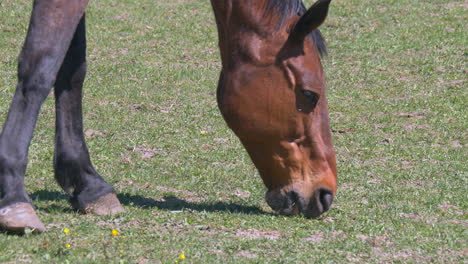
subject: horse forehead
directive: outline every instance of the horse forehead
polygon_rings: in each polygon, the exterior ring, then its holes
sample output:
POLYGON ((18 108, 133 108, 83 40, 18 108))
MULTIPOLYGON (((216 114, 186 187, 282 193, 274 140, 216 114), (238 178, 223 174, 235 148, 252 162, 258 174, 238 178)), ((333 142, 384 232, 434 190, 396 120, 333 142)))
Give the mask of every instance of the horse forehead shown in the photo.
POLYGON ((304 51, 301 56, 294 56, 287 60, 287 64, 291 66, 295 72, 296 76, 297 77, 310 84, 317 86, 324 86, 325 78, 321 62, 320 57, 315 47, 311 46, 304 45, 304 51))

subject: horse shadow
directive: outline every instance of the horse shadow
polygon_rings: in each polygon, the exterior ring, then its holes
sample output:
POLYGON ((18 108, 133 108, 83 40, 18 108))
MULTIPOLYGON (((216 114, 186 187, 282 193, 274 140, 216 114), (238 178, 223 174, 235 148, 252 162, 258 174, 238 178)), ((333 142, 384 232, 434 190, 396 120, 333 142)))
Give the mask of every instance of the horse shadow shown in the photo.
MULTIPOLYGON (((194 202, 185 200, 172 195, 170 196, 163 196, 163 199, 158 200, 128 193, 117 194, 121 204, 132 207, 136 207, 142 209, 147 209, 156 208, 160 210, 173 211, 181 211, 183 210, 201 212, 225 212, 238 214, 259 215, 270 215, 273 213, 266 212, 255 206, 251 206, 228 202, 194 202)), ((31 199, 34 201, 43 201, 56 202, 70 199, 69 196, 61 192, 44 190, 40 190, 30 194, 31 199)), ((71 213, 75 211, 68 207, 53 204, 46 206, 38 208, 50 213, 55 212, 71 213)))

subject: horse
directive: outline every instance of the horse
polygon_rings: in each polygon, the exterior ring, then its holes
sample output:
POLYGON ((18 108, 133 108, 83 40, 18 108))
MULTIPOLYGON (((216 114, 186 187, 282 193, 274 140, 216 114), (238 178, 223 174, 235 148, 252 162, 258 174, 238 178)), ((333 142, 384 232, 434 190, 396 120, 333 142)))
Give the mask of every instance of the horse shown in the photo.
MULTIPOLYGON (((223 118, 239 139, 256 167, 267 189, 266 201, 273 210, 285 215, 295 215, 301 213, 308 218, 315 218, 329 209, 336 194, 337 186, 336 160, 332 142, 325 92, 325 79, 320 57, 326 53, 325 43, 318 28, 325 20, 331 0, 319 0, 307 10, 301 0, 210 0, 217 25, 222 66, 217 89, 217 102, 223 118)), ((0 137, 0 227, 7 231, 24 232, 29 229, 35 232, 46 232, 44 224, 39 219, 25 190, 24 181, 29 146, 40 108, 50 91, 54 87, 56 119, 54 161, 54 172, 56 181, 70 196, 71 207, 84 213, 99 215, 112 215, 125 212, 116 195, 115 191, 93 167, 83 133, 82 104, 82 92, 86 71, 86 45, 85 10, 89 0, 34 0, 32 12, 26 38, 18 59, 18 83, 0 137)))

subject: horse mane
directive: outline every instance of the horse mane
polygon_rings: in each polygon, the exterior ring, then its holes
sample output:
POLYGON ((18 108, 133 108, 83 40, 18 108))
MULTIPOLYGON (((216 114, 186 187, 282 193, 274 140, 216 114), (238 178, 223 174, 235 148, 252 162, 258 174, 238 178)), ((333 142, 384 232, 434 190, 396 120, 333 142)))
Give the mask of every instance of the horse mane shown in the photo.
MULTIPOLYGON (((279 17, 277 24, 277 29, 281 28, 285 21, 291 17, 297 15, 302 16, 307 10, 302 1, 303 0, 266 0, 265 17, 271 13, 271 12, 275 12, 279 17)), ((309 34, 309 36, 314 42, 319 54, 323 57, 327 55, 327 50, 326 43, 319 29, 316 29, 309 34)))

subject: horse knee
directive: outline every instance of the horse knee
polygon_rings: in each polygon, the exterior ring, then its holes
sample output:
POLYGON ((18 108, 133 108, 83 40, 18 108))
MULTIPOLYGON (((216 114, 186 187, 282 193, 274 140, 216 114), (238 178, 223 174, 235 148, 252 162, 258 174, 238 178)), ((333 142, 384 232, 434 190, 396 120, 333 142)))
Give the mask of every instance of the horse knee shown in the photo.
MULTIPOLYGON (((9 171, 15 171, 20 168, 23 168, 26 163, 26 157, 15 157, 15 156, 0 152, 0 175, 4 174, 9 171)), ((10 174, 12 173, 8 173, 6 174, 10 174)))
POLYGON ((18 165, 15 164, 17 164, 16 160, 12 159, 12 158, 5 155, 1 155, 0 153, 0 174, 5 174, 5 170, 6 171, 10 170, 18 165))
POLYGON ((19 58, 18 75, 19 87, 24 97, 31 100, 37 98, 44 100, 48 95, 55 81, 57 73, 55 69, 57 63, 56 56, 50 55, 42 55, 30 54, 26 55, 23 51, 19 58))
POLYGON ((39 101, 43 101, 48 95, 52 87, 53 82, 51 77, 47 74, 41 73, 36 73, 21 79, 19 79, 19 89, 21 89, 22 94, 29 102, 36 99, 39 99, 39 101))

